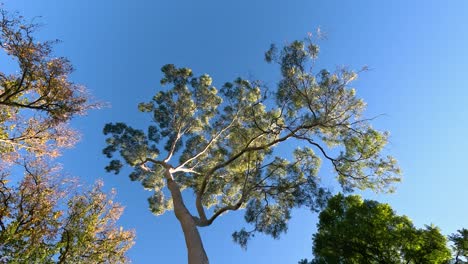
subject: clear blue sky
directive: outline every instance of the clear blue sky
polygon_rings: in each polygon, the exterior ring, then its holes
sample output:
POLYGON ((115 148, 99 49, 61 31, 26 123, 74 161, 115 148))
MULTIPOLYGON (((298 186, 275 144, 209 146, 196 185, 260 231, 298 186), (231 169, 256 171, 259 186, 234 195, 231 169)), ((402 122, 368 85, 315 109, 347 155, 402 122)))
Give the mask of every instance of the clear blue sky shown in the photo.
MULTIPOLYGON (((301 38, 319 26, 328 34, 328 40, 321 42, 320 64, 333 69, 337 64, 357 68, 367 65, 373 70, 363 74, 355 84, 359 95, 368 102, 368 116, 385 114, 375 122, 377 127, 391 132, 391 142, 387 149, 399 160, 404 172, 403 182, 397 186, 397 193, 390 195, 375 195, 365 191, 366 197, 390 203, 399 213, 408 215, 418 226, 435 223, 446 235, 468 225, 468 174, 466 169, 468 94, 468 2, 464 0, 443 1, 419 0, 366 1, 310 0, 281 1, 277 0, 248 0, 226 1, 212 0, 134 1, 112 0, 44 0, 40 1, 6 0, 5 7, 19 12, 27 18, 43 16, 35 21, 45 24, 40 33, 42 39, 60 39, 64 42, 57 47, 57 54, 70 58, 76 69, 72 79, 86 85, 99 100, 110 102, 111 108, 91 112, 88 116, 74 120, 73 125, 82 132, 83 138, 76 148, 67 151, 61 160, 68 172, 90 182, 99 177, 104 179, 107 187, 115 187, 118 192, 118 200, 127 207, 121 221, 124 226, 136 228, 138 241, 129 254, 134 263, 186 263, 186 254, 182 233, 172 213, 156 218, 147 210, 146 198, 150 195, 137 183, 131 183, 126 175, 113 176, 104 172, 106 158, 100 153, 105 141, 101 131, 105 122, 122 121, 144 127, 146 119, 136 109, 137 102, 148 101, 159 88, 160 67, 167 63, 191 67, 197 73, 209 73, 219 85, 239 75, 267 80, 274 86, 276 68, 263 62, 263 53, 272 42, 281 43, 301 38)), ((293 214, 288 234, 277 240, 257 235, 246 252, 231 242, 231 233, 243 226, 242 212, 228 214, 210 227, 201 230, 207 252, 212 263, 295 263, 303 257, 311 258, 311 236, 315 229, 317 215, 300 209, 293 214)), ((326 169, 321 177, 329 176, 326 169)))

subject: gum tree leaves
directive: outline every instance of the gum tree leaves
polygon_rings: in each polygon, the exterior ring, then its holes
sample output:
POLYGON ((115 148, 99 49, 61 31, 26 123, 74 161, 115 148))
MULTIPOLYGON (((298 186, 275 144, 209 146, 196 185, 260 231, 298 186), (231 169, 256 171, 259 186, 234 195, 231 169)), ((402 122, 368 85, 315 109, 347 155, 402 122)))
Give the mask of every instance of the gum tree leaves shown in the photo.
POLYGON ((216 88, 211 77, 205 74, 197 76, 189 68, 179 68, 171 64, 163 66, 161 84, 166 87, 158 91, 150 101, 139 104, 139 110, 152 116, 152 120, 147 129, 136 129, 122 123, 110 123, 105 126, 104 133, 107 137, 107 146, 103 151, 111 159, 107 170, 118 172, 125 163, 133 168, 130 179, 140 181, 145 189, 151 189, 154 194, 149 200, 151 210, 158 215, 169 209, 170 196, 166 183, 174 181, 181 190, 189 187, 195 195, 195 205, 197 212, 190 214, 198 227, 209 225, 224 213, 245 208, 245 220, 251 226, 233 234, 234 240, 245 247, 249 237, 259 231, 277 238, 286 231, 292 208, 305 206, 318 211, 326 202, 330 192, 320 186, 318 174, 321 162, 329 162, 333 167, 338 181, 345 190, 360 189, 388 190, 392 183, 398 181, 400 171, 395 159, 382 153, 388 140, 388 133, 375 130, 370 123, 371 119, 362 118, 365 105, 350 84, 357 76, 357 72, 343 69, 333 73, 326 70, 315 71, 314 62, 318 57, 319 47, 308 39, 304 41, 295 41, 281 48, 274 46, 264 55, 267 62, 275 63, 282 69, 276 90, 268 89, 261 82, 240 78, 216 88))

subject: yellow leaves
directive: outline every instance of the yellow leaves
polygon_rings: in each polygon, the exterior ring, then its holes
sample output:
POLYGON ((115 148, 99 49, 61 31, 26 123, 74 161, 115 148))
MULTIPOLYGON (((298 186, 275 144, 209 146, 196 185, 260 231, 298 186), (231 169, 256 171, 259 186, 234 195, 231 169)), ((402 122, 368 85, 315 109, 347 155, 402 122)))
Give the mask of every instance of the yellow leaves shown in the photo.
POLYGON ((100 263, 105 261, 111 263, 120 263, 125 261, 125 252, 133 245, 134 234, 115 224, 124 209, 103 192, 99 182, 94 189, 80 189, 77 183, 59 174, 57 170, 49 166, 49 162, 60 154, 62 148, 74 146, 79 137, 67 124, 71 118, 97 106, 88 104, 89 97, 84 87, 73 83, 69 78, 72 67, 66 58, 51 58, 52 42, 36 42, 33 33, 35 25, 21 24, 22 18, 9 18, 7 13, 2 9, 0 19, 0 41, 8 56, 18 63, 18 71, 12 74, 0 73, 0 138, 0 191, 5 195, 0 195, 0 213, 4 227, 0 231, 1 245, 14 251, 15 263, 30 263, 29 255, 40 256, 37 261, 56 259, 57 253, 65 251, 65 241, 73 243, 70 248, 67 243, 67 263, 100 263), (13 185, 6 176, 13 163, 16 167, 11 171, 16 173, 13 185), (116 233, 111 240, 107 234, 116 233))
POLYGON ((57 220, 59 218, 63 215, 63 211, 58 211, 53 214, 53 219, 57 220))
MULTIPOLYGON (((0 85, 0 93, 4 95, 0 99, 0 125, 4 126, 5 133, 1 133, 4 139, 9 139, 11 148, 0 148, 0 160, 10 152, 22 150, 33 154, 42 155, 46 153, 53 157, 58 157, 58 148, 66 145, 70 146, 75 142, 61 139, 64 131, 59 125, 64 124, 76 114, 80 114, 91 107, 87 104, 88 96, 84 88, 74 84, 67 78, 73 69, 67 60, 63 58, 49 58, 52 50, 51 42, 36 42, 32 33, 35 26, 28 24, 20 25, 21 21, 14 18, 10 20, 5 14, 2 18, 5 23, 1 23, 0 40, 3 46, 8 48, 7 54, 19 63, 19 71, 14 74, 0 74, 4 76, 0 85), (26 120, 35 120, 34 124, 26 120), (49 149, 55 149, 51 153, 49 149)), ((70 134, 66 138, 72 138, 70 134)))
POLYGON ((205 74, 200 77, 200 85, 207 87, 211 85, 212 83, 212 79, 209 75, 205 74))
POLYGON ((246 100, 249 102, 256 102, 260 100, 261 98, 261 91, 259 87, 252 88, 254 89, 249 90, 246 96, 246 100))
POLYGON ((292 67, 288 69, 286 73, 286 76, 289 77, 293 77, 295 75, 296 71, 294 67, 292 67))

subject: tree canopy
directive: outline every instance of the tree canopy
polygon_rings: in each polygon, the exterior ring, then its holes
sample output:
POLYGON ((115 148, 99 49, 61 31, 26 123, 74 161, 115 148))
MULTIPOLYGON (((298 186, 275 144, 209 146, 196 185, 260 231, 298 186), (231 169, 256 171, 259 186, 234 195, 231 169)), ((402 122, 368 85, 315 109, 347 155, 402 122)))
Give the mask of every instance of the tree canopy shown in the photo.
POLYGON ((52 168, 37 160, 35 164, 25 164, 25 175, 19 184, 11 184, 6 174, 0 175, 0 263, 127 263, 125 252, 133 245, 134 235, 133 231, 124 230, 116 224, 123 210, 122 206, 112 201, 112 197, 105 194, 102 190, 102 183, 98 182, 93 188, 77 188, 75 180, 61 177, 60 170, 52 168))
POLYGON ((37 155, 57 156, 61 147, 72 146, 76 141, 78 135, 66 124, 72 117, 83 113, 94 105, 89 103, 89 98, 85 88, 70 81, 69 76, 73 69, 71 64, 66 58, 53 56, 53 44, 58 41, 47 41, 41 42, 35 39, 34 33, 38 26, 27 22, 18 15, 11 16, 6 10, 0 7, 0 46, 6 56, 12 60, 16 67, 12 72, 0 72, 0 157, 3 162, 9 162, 21 158, 20 152, 24 153, 24 151, 37 155))
POLYGON ((141 130, 124 123, 108 123, 103 130, 108 137, 104 154, 112 159, 106 169, 118 173, 125 164, 133 168, 130 179, 141 183, 146 190, 152 191, 152 196, 148 199, 150 209, 156 216, 173 209, 183 228, 186 238, 190 263, 208 263, 207 258, 199 262, 190 262, 190 255, 195 252, 204 251, 202 246, 190 253, 193 243, 200 244, 197 227, 209 226, 223 213, 244 208, 246 222, 253 227, 249 229, 244 228, 233 234, 234 241, 245 247, 249 238, 257 231, 277 238, 286 231, 293 207, 306 206, 316 211, 324 204, 329 191, 321 187, 318 174, 322 158, 330 163, 336 172, 337 180, 345 190, 370 188, 376 190, 387 190, 392 183, 399 180, 400 171, 394 158, 383 153, 383 149, 388 140, 388 133, 375 130, 370 123, 371 119, 362 117, 365 106, 364 101, 356 96, 356 90, 349 85, 357 78, 358 72, 342 68, 333 73, 326 70, 315 71, 314 62, 318 57, 319 47, 309 38, 302 41, 294 41, 280 49, 272 45, 265 56, 266 62, 278 64, 281 74, 276 89, 270 90, 260 82, 240 78, 216 88, 211 77, 206 74, 195 76, 191 69, 177 67, 171 64, 163 66, 161 84, 169 87, 158 91, 151 101, 139 104, 139 111, 150 114, 152 121, 146 129, 141 130), (195 195, 196 214, 189 212, 181 195, 183 189, 191 189, 195 195), (278 149, 291 155, 278 155, 278 149), (197 242, 191 242, 191 235, 197 236, 197 242))
POLYGON ((0 263, 127 263, 125 252, 133 245, 134 232, 125 230, 116 223, 124 209, 102 190, 102 183, 98 182, 91 188, 77 188, 77 181, 63 175, 54 159, 64 147, 71 147, 78 139, 77 133, 67 125, 72 118, 95 106, 89 102, 89 97, 83 87, 70 81, 69 76, 73 68, 66 58, 52 56, 52 50, 54 42, 38 42, 33 35, 38 25, 27 23, 18 14, 11 15, 0 6, 0 47, 17 67, 11 73, 0 71, 0 263))
MULTIPOLYGON (((431 225, 421 229, 416 228, 408 217, 397 215, 389 205, 370 200, 363 200, 357 195, 346 196, 339 194, 330 199, 326 208, 320 213, 317 233, 313 237, 313 251, 315 258, 311 263, 404 263, 412 264, 435 263, 447 263, 451 258, 451 253, 447 245, 447 238, 442 235, 437 227, 431 225)), ((301 263, 308 263, 304 259, 301 263)))

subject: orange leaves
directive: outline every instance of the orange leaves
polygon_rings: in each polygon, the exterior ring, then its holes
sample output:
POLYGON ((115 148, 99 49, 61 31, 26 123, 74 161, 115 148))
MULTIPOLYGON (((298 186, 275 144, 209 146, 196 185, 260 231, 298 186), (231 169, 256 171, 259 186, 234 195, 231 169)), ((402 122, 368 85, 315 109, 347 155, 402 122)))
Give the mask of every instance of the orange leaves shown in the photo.
POLYGON ((109 196, 101 190, 103 185, 100 181, 91 189, 77 187, 76 180, 64 177, 60 174, 60 168, 51 165, 63 148, 72 147, 79 139, 78 133, 68 126, 69 120, 74 116, 83 114, 89 109, 99 105, 89 103, 89 95, 84 87, 73 83, 69 78, 73 69, 68 60, 61 57, 51 57, 53 42, 36 42, 33 35, 35 25, 25 24, 22 18, 11 17, 0 7, 0 46, 18 65, 18 70, 13 74, 0 73, 0 255, 2 259, 16 263, 121 263, 126 262, 125 252, 133 245, 134 232, 121 229, 116 223, 124 209, 119 204, 112 201, 114 193, 109 196))
POLYGON ((99 181, 91 188, 78 189, 73 181, 62 177, 57 169, 48 167, 45 163, 38 160, 25 165, 25 174, 23 180, 16 186, 8 184, 5 175, 0 180, 0 239, 4 249, 0 249, 0 255, 10 256, 14 260, 31 263, 43 258, 50 259, 54 258, 69 259, 69 263, 94 263, 101 259, 109 261, 108 263, 121 263, 126 262, 125 252, 132 246, 135 235, 133 231, 125 230, 116 223, 123 211, 122 206, 112 201, 114 194, 108 195, 102 191, 103 184, 99 181))
POLYGON ((54 42, 38 42, 33 35, 36 25, 27 23, 21 18, 11 17, 3 8, 0 12, 0 47, 18 64, 18 70, 13 74, 7 74, 0 71, 0 155, 2 161, 13 162, 18 158, 9 153, 23 151, 39 156, 46 155, 57 158, 62 147, 72 146, 76 141, 76 133, 66 124, 73 116, 84 114, 86 110, 97 106, 89 103, 89 96, 84 87, 73 83, 68 77, 74 69, 66 58, 52 56, 52 50, 54 42))

